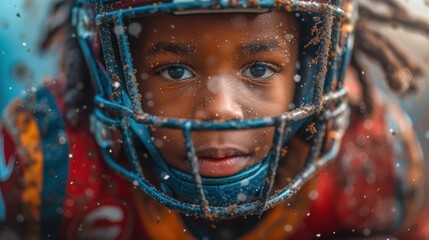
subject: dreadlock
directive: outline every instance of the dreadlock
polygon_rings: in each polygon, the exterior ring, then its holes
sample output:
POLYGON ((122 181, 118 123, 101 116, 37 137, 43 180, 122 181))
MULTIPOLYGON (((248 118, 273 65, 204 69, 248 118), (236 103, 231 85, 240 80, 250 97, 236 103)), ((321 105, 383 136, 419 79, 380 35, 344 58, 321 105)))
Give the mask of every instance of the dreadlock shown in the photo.
POLYGON ((56 43, 65 43, 60 59, 62 59, 60 69, 65 72, 66 82, 63 94, 65 107, 65 121, 73 127, 78 126, 82 121, 82 117, 92 109, 92 91, 90 81, 90 75, 83 55, 76 37, 76 30, 71 23, 71 10, 75 0, 57 0, 51 9, 51 13, 47 23, 47 31, 40 44, 41 50, 46 50, 56 43))
MULTIPOLYGON (((423 72, 420 67, 412 63, 405 54, 400 51, 398 47, 385 36, 373 30, 369 27, 375 22, 394 28, 401 26, 411 31, 423 33, 429 37, 429 23, 422 20, 413 18, 404 7, 393 0, 371 0, 377 3, 383 5, 389 9, 389 13, 381 13, 374 11, 359 0, 359 19, 356 24, 355 31, 355 45, 350 63, 359 73, 365 70, 364 64, 360 56, 364 55, 376 61, 381 67, 384 74, 384 78, 390 90, 400 95, 404 95, 415 92, 418 88, 418 78, 423 72)), ((42 50, 50 47, 58 36, 65 28, 65 46, 62 66, 65 73, 67 81, 64 93, 64 98, 66 109, 65 119, 72 126, 77 126, 82 120, 83 113, 90 110, 92 103, 91 99, 92 91, 90 81, 90 75, 76 37, 75 29, 71 25, 70 12, 75 0, 57 0, 51 11, 51 16, 48 21, 48 31, 41 44, 42 50)), ((362 94, 365 107, 363 113, 370 113, 373 105, 373 100, 370 93, 374 80, 369 74, 359 74, 359 81, 363 89, 362 94)))
MULTIPOLYGON (((414 18, 408 12, 405 7, 392 0, 371 0, 388 8, 388 12, 380 13, 376 12, 360 1, 359 10, 359 19, 356 24, 355 33, 355 45, 353 51, 351 62, 351 66, 353 67, 360 73, 364 72, 364 65, 361 57, 366 56, 378 63, 381 69, 388 88, 393 92, 401 96, 416 92, 419 86, 418 78, 423 74, 421 67, 411 62, 409 58, 399 49, 399 47, 378 31, 374 31, 370 26, 374 23, 378 23, 388 27, 395 28, 402 27, 407 30, 423 34, 429 37, 429 23, 423 20, 414 18)), ((359 81, 362 87, 363 103, 365 105, 363 113, 370 113, 373 105, 373 100, 370 93, 371 87, 375 81, 370 74, 359 74, 359 81)))

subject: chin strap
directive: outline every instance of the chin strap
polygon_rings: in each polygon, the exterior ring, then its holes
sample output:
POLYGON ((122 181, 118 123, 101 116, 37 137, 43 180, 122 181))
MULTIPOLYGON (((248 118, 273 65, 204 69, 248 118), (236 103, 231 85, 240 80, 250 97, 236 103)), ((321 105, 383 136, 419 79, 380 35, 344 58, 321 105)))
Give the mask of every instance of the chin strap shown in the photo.
MULTIPOLYGON (((214 178, 201 177, 201 180, 205 195, 209 205, 225 207, 246 202, 259 196, 264 185, 264 179, 266 176, 269 163, 270 154, 268 154, 262 163, 255 165, 236 174, 228 177, 214 178)), ((199 204, 200 198, 196 190, 195 181, 193 175, 177 169, 162 167, 155 163, 154 169, 159 177, 161 189, 166 193, 185 202, 199 204)))

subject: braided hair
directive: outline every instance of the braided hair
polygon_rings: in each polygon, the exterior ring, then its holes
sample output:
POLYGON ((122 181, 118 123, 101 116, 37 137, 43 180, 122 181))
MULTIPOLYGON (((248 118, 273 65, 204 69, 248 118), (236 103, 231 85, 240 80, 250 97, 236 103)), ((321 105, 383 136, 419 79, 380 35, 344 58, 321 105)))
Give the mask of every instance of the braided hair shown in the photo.
POLYGON ((71 10, 75 0, 57 0, 52 7, 50 16, 47 23, 47 31, 40 43, 41 50, 46 50, 58 43, 63 44, 60 59, 60 70, 65 73, 66 81, 63 91, 65 110, 65 119, 68 124, 73 127, 79 126, 83 119, 92 108, 92 91, 89 71, 84 57, 78 42, 75 28, 71 25, 71 10))
MULTIPOLYGON (((387 27, 396 28, 400 26, 406 29, 429 36, 429 23, 423 20, 414 18, 405 7, 393 0, 372 0, 373 3, 384 5, 389 9, 387 13, 377 12, 359 0, 359 18, 355 27, 355 36, 356 40, 351 59, 351 64, 359 73, 365 71, 365 65, 360 56, 365 55, 378 63, 382 70, 388 88, 399 95, 406 95, 418 91, 418 79, 423 73, 421 68, 410 61, 407 55, 400 51, 399 47, 382 34, 371 29, 372 23, 377 22, 387 27)), ((65 40, 61 68, 65 72, 67 81, 64 91, 64 100, 66 108, 65 119, 72 126, 77 126, 82 120, 83 113, 91 111, 92 106, 90 76, 85 60, 78 43, 75 30, 71 25, 70 13, 75 0, 57 0, 51 11, 51 16, 48 21, 48 30, 40 46, 43 50, 48 48, 60 39, 65 40), (61 33, 63 37, 57 37, 61 33)), ((373 102, 370 92, 374 81, 370 74, 359 74, 359 82, 362 87, 362 97, 365 110, 361 113, 371 113, 373 102)))
MULTIPOLYGON (((429 37, 429 22, 413 17, 404 6, 393 0, 371 0, 372 3, 383 5, 387 12, 377 12, 367 5, 360 1, 359 10, 359 19, 356 24, 355 33, 355 44, 351 59, 351 66, 355 68, 358 73, 364 73, 365 65, 362 59, 365 56, 377 62, 381 69, 388 89, 400 96, 403 96, 414 93, 419 89, 419 80, 423 73, 422 67, 412 62, 407 55, 400 50, 398 45, 393 43, 390 39, 381 33, 370 28, 373 23, 378 23, 382 25, 386 28, 395 28, 402 27, 407 30, 422 34, 429 37)), ((362 87, 362 96, 364 108, 360 113, 370 113, 373 105, 372 95, 370 92, 375 81, 370 74, 358 74, 358 80, 362 87)))

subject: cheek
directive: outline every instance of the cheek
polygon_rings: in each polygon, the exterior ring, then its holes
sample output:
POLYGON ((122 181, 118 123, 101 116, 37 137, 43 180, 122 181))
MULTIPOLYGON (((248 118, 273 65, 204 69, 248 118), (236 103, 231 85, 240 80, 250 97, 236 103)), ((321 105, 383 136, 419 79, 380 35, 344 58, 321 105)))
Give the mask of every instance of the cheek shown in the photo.
POLYGON ((274 129, 272 128, 265 128, 261 129, 256 129, 252 131, 253 141, 254 146, 253 149, 254 149, 256 158, 262 160, 268 153, 271 148, 274 136, 274 129))
POLYGON ((288 85, 284 84, 275 84, 268 89, 258 89, 254 91, 256 92, 252 97, 253 100, 248 102, 247 107, 251 109, 249 117, 260 117, 275 116, 286 111, 288 111, 290 103, 292 102, 294 88, 288 85))
POLYGON ((274 107, 278 114, 283 112, 288 111, 290 103, 291 104, 292 103, 295 90, 295 84, 292 79, 293 77, 293 73, 289 72, 288 73, 280 76, 281 79, 278 80, 273 88, 271 92, 271 100, 274 107))
POLYGON ((177 168, 184 169, 182 168, 187 167, 185 159, 185 142, 183 136, 182 130, 170 129, 162 129, 158 128, 156 129, 152 129, 152 134, 154 143, 157 148, 161 154, 168 164, 177 168))
POLYGON ((191 118, 193 110, 195 107, 196 86, 189 85, 185 87, 179 87, 169 86, 159 81, 154 80, 149 84, 145 83, 139 85, 142 107, 144 112, 157 116, 169 117, 174 118, 191 118))

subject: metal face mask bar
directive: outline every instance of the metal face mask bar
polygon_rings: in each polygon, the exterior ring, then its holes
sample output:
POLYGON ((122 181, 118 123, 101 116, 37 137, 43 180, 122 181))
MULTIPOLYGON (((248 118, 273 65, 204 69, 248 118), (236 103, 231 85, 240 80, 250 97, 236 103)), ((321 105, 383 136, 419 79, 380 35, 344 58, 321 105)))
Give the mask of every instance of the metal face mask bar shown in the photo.
MULTIPOLYGON (((339 21, 333 21, 340 18, 345 14, 338 8, 339 2, 335 1, 336 5, 303 1, 260 1, 258 6, 249 5, 248 2, 239 2, 233 5, 230 1, 181 1, 176 2, 142 6, 99 13, 95 19, 100 32, 107 72, 94 62, 88 64, 93 75, 98 92, 95 98, 96 108, 91 118, 94 133, 103 155, 109 165, 136 185, 140 186, 144 192, 162 204, 181 213, 209 218, 226 218, 239 215, 259 214, 289 198, 314 174, 333 159, 339 147, 339 141, 347 124, 347 106, 343 101, 347 91, 340 86, 338 91, 325 94, 326 84, 330 84, 335 76, 330 51, 335 53, 339 34, 339 21), (127 37, 124 28, 124 22, 131 19, 158 13, 190 12, 210 10, 210 12, 233 8, 246 9, 273 8, 304 13, 320 13, 323 19, 322 34, 319 41, 317 72, 314 78, 313 99, 294 110, 276 116, 256 119, 217 121, 205 121, 160 117, 143 113, 127 37), (271 149, 263 163, 250 170, 262 172, 260 185, 243 191, 249 192, 259 191, 256 201, 237 203, 236 198, 228 199, 224 203, 214 204, 207 182, 199 173, 198 160, 191 137, 191 131, 221 131, 263 128, 264 127, 274 127, 275 131, 271 149), (337 132, 333 146, 329 151, 319 156, 325 130, 321 129, 316 135, 305 169, 293 179, 291 183, 275 193, 271 194, 280 156, 280 150, 296 131, 286 132, 286 126, 291 126, 295 129, 303 127, 303 120, 316 115, 318 120, 318 126, 323 128, 327 120, 334 119, 333 130, 337 132), (133 136, 137 136, 143 144, 153 160, 158 163, 162 171, 157 173, 173 175, 194 181, 193 186, 195 201, 182 201, 175 198, 167 191, 159 189, 151 184, 144 176, 138 154, 133 141, 133 136), (170 170, 152 142, 148 126, 181 130, 185 140, 187 155, 191 168, 191 174, 174 172, 170 170), (132 169, 128 169, 116 162, 111 154, 112 140, 100 133, 111 131, 108 126, 118 127, 122 135, 123 145, 132 169), (115 38, 112 39, 112 29, 116 29, 115 38), (117 46, 112 45, 116 42, 117 46)), ((88 41, 85 26, 77 24, 79 39, 85 55, 91 55, 88 45, 88 41)), ((85 18, 89 13, 83 8, 75 8, 74 19, 85 18)), ((239 185, 237 194, 242 190, 239 185)))

